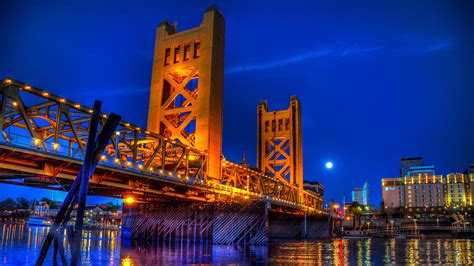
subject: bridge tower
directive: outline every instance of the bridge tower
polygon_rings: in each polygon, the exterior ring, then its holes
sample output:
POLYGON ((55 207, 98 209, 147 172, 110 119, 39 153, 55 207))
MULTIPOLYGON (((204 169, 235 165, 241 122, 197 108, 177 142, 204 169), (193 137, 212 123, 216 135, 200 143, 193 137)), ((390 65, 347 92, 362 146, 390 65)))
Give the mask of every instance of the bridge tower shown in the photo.
POLYGON ((157 27, 154 55, 148 117, 148 129, 161 134, 169 138, 204 151, 208 151, 208 176, 220 179, 221 171, 223 87, 225 22, 223 17, 215 7, 212 6, 205 11, 203 21, 198 27, 180 32, 176 32, 176 26, 163 22, 157 27))
POLYGON ((290 107, 286 110, 268 111, 268 106, 266 101, 261 102, 258 106, 257 147, 257 167, 266 173, 282 180, 289 180, 291 184, 303 189, 303 170, 302 147, 302 116, 300 101, 293 95, 290 100, 290 107))

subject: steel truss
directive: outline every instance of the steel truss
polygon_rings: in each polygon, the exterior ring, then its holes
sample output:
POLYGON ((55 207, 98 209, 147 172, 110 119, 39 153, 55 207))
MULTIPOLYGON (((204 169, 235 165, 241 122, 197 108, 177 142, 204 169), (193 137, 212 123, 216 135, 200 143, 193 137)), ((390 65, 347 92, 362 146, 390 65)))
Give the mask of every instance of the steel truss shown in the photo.
MULTIPOLYGON (((207 176, 208 153, 176 141, 122 120, 101 158, 101 164, 106 166, 113 165, 115 169, 131 170, 136 173, 130 178, 128 188, 143 192, 151 185, 150 177, 172 176, 174 184, 186 184, 192 186, 201 195, 205 194, 203 200, 208 201, 224 200, 229 201, 237 201, 243 199, 267 201, 277 205, 307 212, 320 212, 319 205, 322 199, 313 193, 299 189, 285 180, 266 175, 257 169, 245 164, 238 164, 222 159, 222 178, 207 176)), ((12 155, 14 148, 26 149, 32 153, 60 156, 65 158, 83 160, 91 119, 92 109, 80 104, 12 79, 4 79, 0 86, 1 99, 0 104, 0 143, 10 147, 12 155)), ((104 191, 108 189, 116 191, 109 183, 103 181, 106 177, 97 175, 92 178, 104 191)), ((51 177, 57 176, 59 170, 46 164, 44 172, 51 177)), ((160 191, 172 196, 173 186, 164 185, 160 191)), ((100 131, 109 115, 101 113, 100 131)), ((193 190, 187 190, 185 197, 191 199, 196 196, 193 190)), ((38 176, 37 181, 45 180, 45 176, 38 176)), ((112 195, 116 196, 124 193, 123 190, 112 195)), ((11 156, 4 154, 0 156, 11 156)))

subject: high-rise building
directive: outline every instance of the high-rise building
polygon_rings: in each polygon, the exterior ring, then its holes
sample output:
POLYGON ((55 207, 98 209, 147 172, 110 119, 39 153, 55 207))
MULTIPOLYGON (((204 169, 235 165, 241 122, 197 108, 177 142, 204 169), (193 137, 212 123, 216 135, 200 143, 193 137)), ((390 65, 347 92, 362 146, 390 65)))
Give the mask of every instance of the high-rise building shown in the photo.
POLYGON ((352 202, 358 202, 359 204, 366 205, 370 205, 369 196, 369 186, 367 180, 362 188, 358 187, 354 188, 354 189, 352 192, 352 202))
POLYGON ((410 167, 417 166, 422 166, 423 164, 423 158, 421 157, 416 157, 412 158, 401 158, 400 160, 401 164, 400 169, 400 177, 406 177, 410 168, 410 167))
POLYGON ((423 165, 419 166, 410 166, 405 176, 418 176, 419 174, 423 174, 431 176, 435 175, 435 167, 433 166, 428 166, 423 165))
POLYGON ((352 192, 352 202, 356 202, 360 204, 362 204, 363 199, 361 198, 363 198, 362 193, 362 188, 358 187, 355 187, 353 191, 352 192))
POLYGON ((362 204, 368 206, 370 205, 369 190, 369 185, 367 181, 366 181, 363 187, 362 192, 362 204))

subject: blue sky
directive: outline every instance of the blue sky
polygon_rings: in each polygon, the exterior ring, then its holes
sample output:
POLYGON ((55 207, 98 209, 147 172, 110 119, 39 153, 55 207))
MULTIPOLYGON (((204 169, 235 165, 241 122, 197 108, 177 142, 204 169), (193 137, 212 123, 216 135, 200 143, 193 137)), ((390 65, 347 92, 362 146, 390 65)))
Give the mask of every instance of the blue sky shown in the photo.
MULTIPOLYGON (((256 107, 259 101, 267 99, 270 109, 287 108, 292 95, 298 96, 302 103, 303 113, 304 169, 305 179, 321 181, 326 187, 326 198, 349 198, 351 189, 368 180, 372 190, 372 204, 378 204, 381 196, 380 178, 398 176, 400 157, 423 156, 427 164, 435 165, 439 174, 463 171, 474 159, 474 75, 473 4, 469 1, 316 1, 310 2, 295 1, 215 1, 226 19, 226 34, 223 148, 225 157, 238 162, 245 151, 249 162, 254 163, 256 156, 256 107), (328 159, 334 162, 334 168, 328 172, 323 166, 328 159)), ((91 106, 94 98, 102 99, 104 110, 121 114, 124 119, 145 126, 146 121, 155 31, 158 24, 164 19, 178 22, 178 31, 196 27, 202 21, 202 13, 210 3, 206 1, 63 1, 3 1, 0 5, 3 14, 0 19, 2 42, 0 46, 0 77, 8 76, 91 106)), ((42 191, 0 185, 1 195, 43 195, 42 191)))

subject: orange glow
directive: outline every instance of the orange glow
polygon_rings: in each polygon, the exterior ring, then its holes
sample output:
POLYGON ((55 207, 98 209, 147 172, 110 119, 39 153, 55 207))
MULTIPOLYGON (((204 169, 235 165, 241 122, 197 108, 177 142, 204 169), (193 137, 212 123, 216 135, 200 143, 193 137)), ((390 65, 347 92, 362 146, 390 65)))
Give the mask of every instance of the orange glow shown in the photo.
POLYGON ((136 202, 136 199, 132 196, 126 196, 128 197, 124 198, 124 203, 128 204, 132 204, 136 202))
POLYGON ((15 101, 13 101, 12 104, 14 106, 18 106, 18 103, 15 101))
POLYGON ((42 95, 44 96, 48 96, 50 94, 47 92, 43 92, 42 95))

